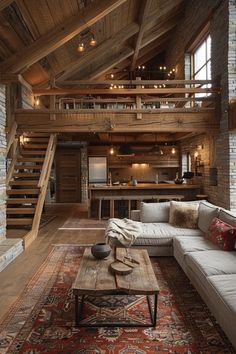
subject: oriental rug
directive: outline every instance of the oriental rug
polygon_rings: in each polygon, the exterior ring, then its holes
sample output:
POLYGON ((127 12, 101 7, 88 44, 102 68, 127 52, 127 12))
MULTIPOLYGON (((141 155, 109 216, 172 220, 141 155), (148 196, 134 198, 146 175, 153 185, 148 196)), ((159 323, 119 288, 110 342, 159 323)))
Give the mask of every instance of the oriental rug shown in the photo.
POLYGON ((86 229, 95 230, 105 230, 108 222, 108 220, 88 219, 82 218, 78 218, 78 216, 74 215, 70 217, 65 221, 65 223, 58 229, 61 230, 88 230, 86 229))
MULTIPOLYGON (((158 307, 158 322, 156 328, 93 328, 74 328, 74 299, 71 289, 72 284, 76 276, 84 248, 76 245, 55 245, 49 256, 29 282, 25 289, 8 313, 0 326, 0 353, 23 354, 37 354, 42 353, 57 354, 61 353, 72 354, 143 354, 152 353, 165 354, 170 353, 181 354, 224 354, 235 353, 235 351, 201 299, 173 257, 153 258, 151 259, 160 287, 158 307)), ((148 312, 145 296, 123 296, 118 301, 111 297, 93 298, 87 298, 85 305, 85 321, 103 320, 104 316, 111 320, 123 317, 129 321, 131 319, 144 320, 148 312)))

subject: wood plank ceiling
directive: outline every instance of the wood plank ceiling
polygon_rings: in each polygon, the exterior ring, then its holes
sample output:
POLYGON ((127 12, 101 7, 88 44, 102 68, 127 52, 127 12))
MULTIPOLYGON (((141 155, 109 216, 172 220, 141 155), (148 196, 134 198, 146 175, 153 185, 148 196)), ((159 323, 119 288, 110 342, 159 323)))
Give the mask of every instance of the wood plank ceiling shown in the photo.
POLYGON ((172 31, 178 23, 183 6, 183 0, 35 0, 0 0, 0 72, 21 73, 25 79, 33 86, 47 86, 53 76, 57 82, 67 79, 84 79, 105 78, 107 74, 113 71, 120 73, 129 71, 149 60, 168 47, 168 41, 172 31), (94 48, 88 45, 89 37, 92 32, 98 42, 94 48), (82 53, 77 52, 78 44, 82 39, 85 43, 86 51, 82 53))

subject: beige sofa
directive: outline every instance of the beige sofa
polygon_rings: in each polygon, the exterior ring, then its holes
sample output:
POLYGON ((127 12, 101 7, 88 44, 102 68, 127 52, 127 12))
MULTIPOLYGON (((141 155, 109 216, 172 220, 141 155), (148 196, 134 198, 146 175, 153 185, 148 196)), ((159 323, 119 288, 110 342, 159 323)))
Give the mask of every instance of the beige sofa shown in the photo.
POLYGON ((141 221, 142 233, 136 240, 134 244, 135 247, 145 247, 151 256, 166 256, 173 255, 193 284, 225 332, 228 337, 236 348, 236 250, 230 252, 222 250, 204 237, 213 218, 216 217, 229 224, 236 227, 236 216, 226 210, 220 208, 205 201, 186 202, 199 204, 198 211, 198 229, 192 229, 175 227, 169 223, 170 202, 162 203, 142 203, 141 210, 132 211, 131 218, 137 222, 141 221))

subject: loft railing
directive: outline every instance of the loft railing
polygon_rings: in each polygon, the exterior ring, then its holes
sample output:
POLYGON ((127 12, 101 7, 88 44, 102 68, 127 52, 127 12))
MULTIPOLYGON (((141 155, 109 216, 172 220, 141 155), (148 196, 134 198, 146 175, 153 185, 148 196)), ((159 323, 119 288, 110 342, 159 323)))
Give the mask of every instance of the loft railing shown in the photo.
POLYGON ((214 110, 221 91, 212 80, 134 80, 84 81, 76 81, 64 81, 62 86, 49 89, 34 89, 34 96, 57 96, 55 110, 70 110, 89 111, 87 110, 97 111, 110 110, 114 112, 126 112, 132 110, 139 110, 140 113, 152 110, 170 109, 176 111, 177 109, 186 110, 196 110, 207 109, 214 110))

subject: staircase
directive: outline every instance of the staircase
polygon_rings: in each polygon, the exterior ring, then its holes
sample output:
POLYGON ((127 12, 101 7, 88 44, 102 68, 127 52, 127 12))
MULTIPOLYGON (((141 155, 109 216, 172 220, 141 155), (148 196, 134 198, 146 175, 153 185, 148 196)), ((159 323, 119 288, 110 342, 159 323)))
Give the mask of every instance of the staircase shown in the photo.
MULTIPOLYGON (((24 244, 26 248, 37 236, 49 179, 52 164, 56 147, 56 135, 43 133, 30 133, 24 134, 21 142, 15 149, 15 153, 12 160, 12 164, 8 170, 7 181, 7 229, 18 229, 18 236, 21 229, 25 231, 24 244)), ((8 232, 9 237, 14 237, 14 233, 8 232)))

